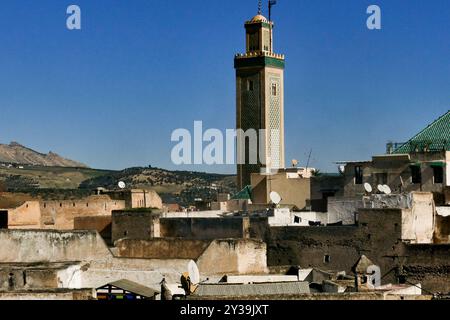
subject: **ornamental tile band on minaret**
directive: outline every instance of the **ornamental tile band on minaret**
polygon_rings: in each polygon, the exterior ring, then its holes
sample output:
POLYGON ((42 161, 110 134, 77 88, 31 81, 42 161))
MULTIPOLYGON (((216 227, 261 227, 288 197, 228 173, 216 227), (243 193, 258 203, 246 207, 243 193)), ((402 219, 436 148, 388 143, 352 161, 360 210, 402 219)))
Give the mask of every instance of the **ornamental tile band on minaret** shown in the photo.
POLYGON ((236 128, 241 129, 245 132, 250 129, 258 131, 263 130, 264 134, 258 136, 258 146, 253 151, 257 153, 258 162, 255 164, 251 159, 251 150, 249 150, 249 138, 245 143, 237 143, 237 159, 245 160, 237 164, 237 184, 241 189, 250 184, 251 173, 260 173, 262 168, 277 169, 285 167, 284 128, 284 74, 285 60, 284 55, 273 53, 273 30, 274 24, 259 13, 254 18, 245 23, 246 35, 246 53, 235 55, 234 65, 236 70, 237 116, 236 128))

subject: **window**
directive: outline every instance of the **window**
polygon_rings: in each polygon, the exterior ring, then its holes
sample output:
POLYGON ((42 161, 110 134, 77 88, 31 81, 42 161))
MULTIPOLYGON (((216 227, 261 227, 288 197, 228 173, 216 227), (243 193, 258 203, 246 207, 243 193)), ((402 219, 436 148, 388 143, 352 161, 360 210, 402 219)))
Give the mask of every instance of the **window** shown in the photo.
POLYGON ((330 255, 325 255, 324 258, 324 263, 330 263, 331 262, 331 258, 330 255))
POLYGON ((432 166, 433 171, 434 183, 435 184, 440 184, 444 182, 444 171, 442 166, 432 166))
POLYGON ((410 167, 411 171, 411 174, 412 184, 421 184, 422 180, 421 171, 421 167, 417 165, 415 165, 410 167))
POLYGON ((277 85, 276 83, 272 83, 272 94, 273 96, 277 96, 277 85))
POLYGON ((355 166, 355 184, 357 185, 359 185, 363 184, 363 170, 362 166, 355 166))
POLYGON ((247 91, 253 91, 254 89, 254 82, 252 80, 248 80, 247 83, 247 91))
POLYGON ((386 185, 388 182, 388 174, 386 173, 377 173, 376 175, 375 173, 376 184, 379 185, 386 185))

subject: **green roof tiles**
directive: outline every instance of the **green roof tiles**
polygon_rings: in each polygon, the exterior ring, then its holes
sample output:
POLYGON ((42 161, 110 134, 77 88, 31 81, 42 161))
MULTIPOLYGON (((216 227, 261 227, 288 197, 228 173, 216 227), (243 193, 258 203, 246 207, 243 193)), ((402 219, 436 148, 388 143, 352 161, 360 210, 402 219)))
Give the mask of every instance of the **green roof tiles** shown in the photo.
POLYGON ((444 151, 442 150, 450 151, 450 109, 449 111, 431 124, 411 139, 406 143, 394 151, 395 154, 430 151, 444 151))

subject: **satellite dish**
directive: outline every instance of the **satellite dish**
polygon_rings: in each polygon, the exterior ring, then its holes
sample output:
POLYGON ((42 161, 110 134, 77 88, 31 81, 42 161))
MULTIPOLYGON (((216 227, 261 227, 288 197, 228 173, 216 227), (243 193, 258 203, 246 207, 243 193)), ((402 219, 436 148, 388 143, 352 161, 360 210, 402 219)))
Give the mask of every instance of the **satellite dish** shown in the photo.
POLYGON ((298 160, 294 159, 292 161, 292 167, 297 167, 299 162, 298 160))
POLYGON ((200 280, 200 275, 199 270, 197 264, 193 261, 191 260, 188 265, 188 271, 190 279, 192 284, 195 285, 199 284, 200 280))
POLYGON ((345 173, 345 167, 346 166, 342 165, 340 166, 339 167, 339 171, 341 174, 345 173))
POLYGON ((383 185, 379 185, 378 184, 377 189, 380 193, 384 193, 385 191, 384 190, 384 186, 383 185))
POLYGON ((384 193, 388 195, 390 195, 392 192, 391 188, 387 185, 383 185, 384 193))
POLYGON ((281 197, 277 192, 273 191, 270 194, 270 199, 273 203, 277 205, 281 202, 282 198, 281 197))
POLYGON ((367 193, 371 193, 373 191, 372 187, 369 183, 365 183, 364 186, 364 188, 367 193))
POLYGON ((118 187, 121 189, 125 189, 126 185, 125 182, 121 181, 118 183, 118 187))

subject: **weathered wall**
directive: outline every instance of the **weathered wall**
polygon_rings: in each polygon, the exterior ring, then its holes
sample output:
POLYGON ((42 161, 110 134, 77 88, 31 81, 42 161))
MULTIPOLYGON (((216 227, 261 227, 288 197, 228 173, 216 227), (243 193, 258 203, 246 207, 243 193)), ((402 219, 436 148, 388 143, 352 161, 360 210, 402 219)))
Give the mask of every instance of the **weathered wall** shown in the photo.
POLYGON ((404 209, 402 213, 402 240, 412 243, 421 244, 432 243, 433 239, 435 223, 435 209, 433 199, 433 195, 430 193, 421 193, 415 192, 411 194, 413 204, 411 209, 404 209))
POLYGON ((160 237, 160 219, 158 214, 155 214, 150 211, 128 211, 114 211, 112 215, 112 241, 113 243, 118 240, 123 238, 145 240, 160 237))
POLYGON ((41 226, 41 213, 39 203, 38 201, 28 201, 23 204, 17 208, 8 210, 8 229, 39 229, 41 226))
POLYGON ((206 249, 211 244, 211 240, 198 240, 180 239, 158 238, 160 239, 141 240, 122 239, 116 242, 117 252, 117 256, 121 257, 155 259, 191 259, 196 260, 206 249))
POLYGON ((104 192, 108 195, 113 199, 125 201, 125 206, 127 209, 138 208, 153 208, 162 209, 163 207, 162 200, 158 194, 154 190, 132 189, 130 190, 110 191, 104 192))
POLYGON ((86 216, 88 217, 74 217, 74 230, 94 230, 98 232, 107 243, 111 243, 111 232, 112 216, 96 216, 92 217, 86 216))
POLYGON ((160 233, 161 237, 207 240, 226 238, 244 238, 245 233, 244 230, 245 226, 243 217, 232 217, 228 218, 188 218, 182 219, 175 218, 172 219, 160 218, 160 233))
POLYGON ((125 209, 125 201, 121 200, 113 200, 108 196, 102 195, 104 196, 91 196, 85 199, 79 200, 49 201, 45 201, 41 202, 40 207, 43 221, 43 227, 47 229, 70 230, 74 229, 74 219, 79 217, 104 216, 111 216, 113 210, 125 209))
POLYGON ((4 263, 22 263, 45 262, 78 261, 82 261, 100 259, 107 257, 110 253, 102 239, 96 232, 82 231, 65 232, 57 231, 35 230, 0 230, 0 242, 2 245, 0 249, 0 260, 4 263))
POLYGON ((266 245, 262 240, 244 239, 237 240, 235 239, 228 240, 213 240, 210 245, 197 260, 197 264, 201 273, 216 274, 220 275, 227 274, 250 274, 267 273, 266 245))
POLYGON ((3 269, 15 269, 16 278, 20 280, 23 276, 23 272, 27 270, 27 264, 48 265, 48 269, 54 270, 48 274, 35 268, 29 271, 35 271, 34 277, 38 282, 34 285, 42 285, 49 286, 54 284, 54 280, 57 279, 59 287, 74 288, 94 288, 102 286, 109 282, 124 279, 134 281, 158 289, 160 281, 165 277, 169 283, 179 282, 181 274, 187 271, 187 266, 191 260, 187 259, 133 259, 114 257, 97 232, 78 231, 70 232, 43 230, 1 230, 0 235, 0 242, 2 246, 0 250, 0 260, 3 265, 3 269), (57 267, 62 263, 67 264, 67 267, 57 267))
POLYGON ((192 259, 196 261, 201 274, 205 275, 244 274, 267 273, 266 245, 262 240, 242 239, 210 240, 163 239, 156 239, 144 241, 123 239, 117 242, 118 252, 118 256, 122 257, 147 259, 151 258, 168 259, 175 257, 186 259, 192 259))

